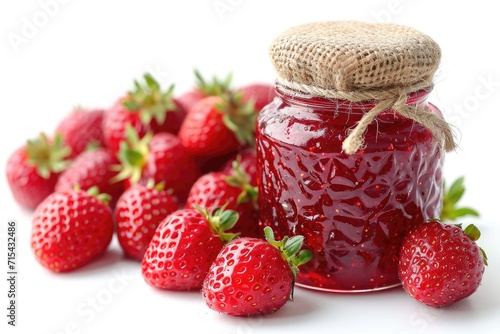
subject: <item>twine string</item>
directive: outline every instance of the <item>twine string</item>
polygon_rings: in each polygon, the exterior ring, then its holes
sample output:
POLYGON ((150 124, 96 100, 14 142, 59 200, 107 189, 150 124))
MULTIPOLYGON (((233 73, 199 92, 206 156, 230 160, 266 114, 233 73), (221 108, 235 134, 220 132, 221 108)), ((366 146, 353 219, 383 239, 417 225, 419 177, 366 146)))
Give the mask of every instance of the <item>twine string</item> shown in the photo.
POLYGON ((343 142, 342 147, 346 154, 352 155, 365 146, 364 139, 364 135, 368 126, 381 112, 392 109, 402 116, 411 119, 429 129, 436 140, 443 145, 446 152, 454 151, 457 146, 449 123, 439 115, 427 109, 417 105, 409 105, 406 103, 409 94, 420 90, 426 88, 432 87, 432 82, 424 82, 410 87, 385 90, 354 91, 348 92, 322 89, 314 86, 306 85, 288 81, 283 79, 278 79, 278 82, 284 87, 291 90, 328 98, 348 100, 354 102, 358 102, 366 100, 372 100, 376 101, 375 106, 363 116, 353 129, 349 133, 343 142))

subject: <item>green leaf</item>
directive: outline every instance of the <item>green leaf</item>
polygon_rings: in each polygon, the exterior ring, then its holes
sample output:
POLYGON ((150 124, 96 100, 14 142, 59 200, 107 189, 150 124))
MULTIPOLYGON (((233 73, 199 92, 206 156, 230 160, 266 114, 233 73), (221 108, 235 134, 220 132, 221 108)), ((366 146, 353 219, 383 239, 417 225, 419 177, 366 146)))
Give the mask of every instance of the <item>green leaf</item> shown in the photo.
POLYGON ((139 115, 141 123, 144 124, 150 124, 151 120, 153 119, 153 115, 152 108, 143 108, 139 115))
POLYGON ((139 104, 133 101, 129 100, 124 100, 122 103, 124 107, 130 111, 135 111, 139 109, 139 104))
POLYGON ((300 235, 293 236, 291 237, 285 236, 279 241, 275 240, 274 234, 272 228, 267 225, 264 229, 265 239, 272 245, 277 248, 281 252, 283 257, 288 263, 295 279, 298 273, 298 266, 307 262, 312 258, 312 253, 307 250, 303 250, 299 252, 303 245, 304 237, 300 235))
POLYGON ((454 218, 457 218, 470 215, 471 216, 479 217, 479 213, 475 210, 471 208, 465 207, 461 207, 463 208, 460 208, 453 210, 452 214, 454 218))
POLYGON ((144 73, 144 78, 148 87, 152 90, 158 90, 160 87, 158 83, 153 77, 151 74, 147 73, 145 75, 144 73))
POLYGON ((231 90, 230 89, 230 85, 232 80, 232 75, 230 72, 223 81, 214 76, 211 82, 207 82, 201 74, 199 70, 194 69, 195 82, 196 89, 204 94, 208 96, 220 96, 231 90))
POLYGON ((480 238, 481 235, 480 230, 473 224, 469 224, 464 230, 465 233, 471 240, 476 241, 480 238))
POLYGON ((271 227, 267 226, 262 230, 264 231, 265 239, 269 242, 275 242, 274 233, 271 227))
POLYGON ((293 256, 295 254, 299 251, 302 246, 304 238, 303 236, 294 236, 290 238, 286 241, 286 242, 283 249, 285 255, 289 257, 293 256))
POLYGON ((167 96, 171 97, 174 92, 175 88, 175 84, 171 84, 165 93, 163 93, 163 96, 167 96))
POLYGON ((201 73, 198 69, 194 69, 194 74, 196 81, 196 83, 197 87, 201 89, 202 88, 206 86, 206 82, 201 73))
POLYGON ((227 203, 223 207, 215 208, 209 212, 206 208, 203 208, 197 205, 193 205, 194 209, 201 213, 205 218, 214 233, 219 236, 223 243, 226 244, 239 236, 239 233, 230 233, 226 231, 234 227, 238 220, 239 216, 237 212, 233 210, 225 210, 227 203))
POLYGON ((485 265, 488 266, 488 261, 486 260, 488 260, 487 256, 485 252, 482 248, 480 248, 481 254, 482 252, 483 260, 485 265))
POLYGON ((49 139, 45 133, 40 133, 38 137, 27 141, 24 150, 27 156, 27 163, 31 166, 35 167, 38 174, 42 177, 46 179, 50 178, 52 172, 59 173, 66 169, 72 161, 67 158, 71 152, 71 149, 63 143, 63 139, 61 134, 57 133, 53 139, 49 139))
POLYGON ((142 154, 134 150, 130 149, 127 148, 125 151, 125 158, 127 162, 131 165, 136 166, 141 165, 141 163, 143 159, 144 158, 142 154))
POLYGON ((467 216, 473 216, 478 217, 479 213, 474 209, 467 207, 458 207, 457 205, 459 201, 462 197, 465 191, 464 180, 463 175, 453 182, 449 189, 443 186, 444 191, 443 198, 443 206, 442 211, 440 215, 440 220, 444 222, 447 221, 453 221, 459 218, 467 216))
MULTIPOLYGON (((111 199, 111 196, 110 195, 105 193, 101 193, 98 187, 97 186, 93 186, 86 190, 88 194, 96 198, 102 202, 106 204, 109 204, 111 199)), ((75 189, 76 191, 76 187, 75 185, 75 189)))
POLYGON ((45 179, 49 179, 51 172, 47 165, 42 165, 37 167, 37 174, 41 176, 41 177, 45 179))
POLYGON ((463 176, 455 180, 447 192, 447 198, 451 203, 455 204, 460 200, 463 195, 465 191, 464 182, 464 178, 463 176))
POLYGON ((307 250, 302 250, 298 255, 296 258, 298 260, 294 263, 297 267, 301 265, 306 263, 312 259, 313 255, 311 251, 307 250))
POLYGON ((224 230, 228 230, 234 227, 239 218, 239 214, 236 211, 232 210, 226 210, 220 215, 221 219, 220 220, 220 227, 224 229, 224 230))
POLYGON ((162 92, 159 83, 155 80, 151 74, 147 73, 144 76, 145 85, 141 85, 138 81, 134 81, 135 90, 130 92, 127 100, 123 102, 123 105, 132 112, 139 112, 141 122, 145 125, 149 125, 154 118, 158 124, 163 124, 166 118, 167 112, 175 112, 177 107, 173 100, 173 95, 174 85, 171 85, 166 92, 162 92))
POLYGON ((93 186, 89 188, 88 188, 86 192, 90 195, 95 197, 96 196, 100 193, 100 191, 98 187, 99 186, 93 186))
MULTIPOLYGON (((126 136, 126 140, 129 145, 132 146, 139 142, 141 140, 140 139, 136 130, 136 129, 129 124, 127 124, 126 127, 125 132, 126 136)), ((119 143, 121 144, 124 143, 123 141, 119 143)))
POLYGON ((101 144, 98 140, 92 139, 86 146, 84 150, 85 152, 94 151, 100 148, 101 148, 101 144))

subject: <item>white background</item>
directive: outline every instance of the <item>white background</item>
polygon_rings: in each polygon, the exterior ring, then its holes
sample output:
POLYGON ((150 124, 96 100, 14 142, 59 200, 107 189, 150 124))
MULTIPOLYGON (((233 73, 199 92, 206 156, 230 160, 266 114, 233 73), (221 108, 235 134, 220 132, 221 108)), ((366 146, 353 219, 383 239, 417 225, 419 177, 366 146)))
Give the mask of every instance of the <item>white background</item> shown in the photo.
POLYGON ((153 1, 42 0, 2 1, 0 8, 0 118, 0 185, 1 207, 0 272, 6 273, 6 223, 8 219, 18 219, 18 328, 6 326, 7 284, 3 277, 0 286, 0 333, 19 333, 173 333, 183 332, 232 333, 305 333, 444 333, 499 333, 500 298, 497 286, 500 279, 498 236, 500 232, 498 213, 498 147, 500 91, 499 40, 500 25, 497 11, 489 1, 423 1, 395 0, 337 1, 276 1, 252 0, 153 1), (165 85, 175 82, 178 93, 190 88, 193 81, 192 71, 195 66, 208 76, 233 72, 236 85, 255 81, 272 82, 275 75, 268 59, 267 49, 274 36, 291 26, 310 21, 344 19, 371 21, 389 21, 412 26, 432 36, 441 45, 443 56, 432 101, 443 109, 450 122, 456 127, 461 148, 447 155, 445 174, 448 181, 465 174, 468 189, 462 203, 476 208, 482 215, 477 219, 463 219, 464 223, 474 222, 484 232, 479 244, 489 253, 490 262, 479 290, 470 298, 445 309, 433 309, 419 304, 398 288, 383 292, 351 295, 320 293, 297 288, 294 301, 273 315, 250 319, 232 318, 210 311, 198 293, 161 292, 151 288, 141 279, 139 263, 124 260, 115 241, 106 256, 82 270, 64 275, 51 274, 36 263, 29 247, 31 213, 20 209, 12 199, 5 180, 5 161, 13 150, 41 131, 52 132, 57 122, 74 106, 107 107, 132 86, 132 80, 149 70, 165 85), (44 14, 43 3, 52 3, 50 15, 44 14), (28 21, 38 25, 35 31, 27 29, 28 21))

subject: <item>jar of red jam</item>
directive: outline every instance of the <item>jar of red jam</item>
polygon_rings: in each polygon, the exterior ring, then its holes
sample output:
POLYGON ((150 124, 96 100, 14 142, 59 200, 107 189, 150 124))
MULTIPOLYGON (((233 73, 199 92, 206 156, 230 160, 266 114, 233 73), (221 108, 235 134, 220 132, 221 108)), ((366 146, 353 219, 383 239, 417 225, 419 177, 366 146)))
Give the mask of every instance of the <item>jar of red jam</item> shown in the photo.
POLYGON ((438 109, 426 101, 433 88, 432 79, 440 60, 440 47, 428 36, 408 27, 390 24, 342 21, 313 23, 291 28, 276 38, 271 47, 271 58, 277 73, 276 89, 278 97, 261 111, 257 123, 257 150, 259 174, 259 206, 261 223, 272 227, 278 236, 303 234, 305 247, 313 253, 312 260, 301 266, 296 282, 298 286, 327 291, 352 292, 380 290, 400 285, 397 268, 401 240, 409 230, 428 219, 440 216, 442 197, 442 171, 445 151, 454 149, 452 133, 438 109))

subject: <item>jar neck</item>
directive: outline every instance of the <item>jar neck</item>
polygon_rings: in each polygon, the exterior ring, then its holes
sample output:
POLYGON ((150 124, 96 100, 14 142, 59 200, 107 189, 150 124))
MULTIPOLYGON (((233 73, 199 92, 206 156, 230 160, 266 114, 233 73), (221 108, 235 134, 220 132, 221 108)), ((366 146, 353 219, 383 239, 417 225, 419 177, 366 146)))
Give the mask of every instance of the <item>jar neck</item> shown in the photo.
MULTIPOLYGON (((278 96, 285 102, 290 105, 312 108, 316 110, 336 108, 334 110, 341 111, 343 110, 351 112, 355 111, 364 113, 374 108, 376 101, 372 100, 366 100, 355 102, 342 99, 326 98, 297 91, 292 90, 284 86, 280 83, 276 81, 275 88, 278 96)), ((419 105, 426 104, 429 96, 432 91, 432 88, 425 88, 409 94, 406 103, 410 105, 419 105)))

